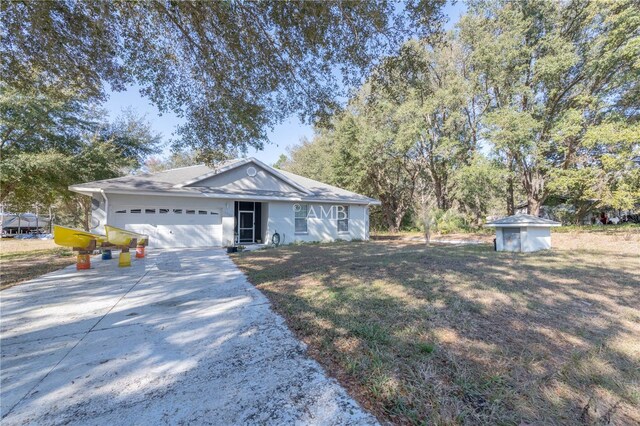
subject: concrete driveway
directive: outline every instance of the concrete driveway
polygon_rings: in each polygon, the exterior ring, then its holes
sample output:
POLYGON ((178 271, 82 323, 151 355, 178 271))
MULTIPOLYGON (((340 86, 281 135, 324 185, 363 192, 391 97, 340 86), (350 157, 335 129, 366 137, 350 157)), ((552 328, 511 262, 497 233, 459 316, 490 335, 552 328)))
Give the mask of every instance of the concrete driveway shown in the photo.
POLYGON ((1 406, 2 424, 54 424, 71 423, 94 424, 375 424, 376 420, 358 406, 334 380, 327 378, 320 366, 306 356, 304 346, 292 336, 281 318, 272 311, 266 298, 250 284, 221 249, 194 249, 177 251, 151 250, 146 259, 134 261, 132 268, 118 268, 116 259, 110 261, 92 260, 93 270, 78 272, 72 266, 1 292, 1 406))

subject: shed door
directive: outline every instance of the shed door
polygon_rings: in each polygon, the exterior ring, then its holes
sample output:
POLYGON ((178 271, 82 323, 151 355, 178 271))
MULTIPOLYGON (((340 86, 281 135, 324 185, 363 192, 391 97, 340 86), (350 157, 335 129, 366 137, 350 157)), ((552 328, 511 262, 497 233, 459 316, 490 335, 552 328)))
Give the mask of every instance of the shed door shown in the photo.
POLYGON ((521 251, 520 228, 503 228, 503 246, 505 251, 521 251))

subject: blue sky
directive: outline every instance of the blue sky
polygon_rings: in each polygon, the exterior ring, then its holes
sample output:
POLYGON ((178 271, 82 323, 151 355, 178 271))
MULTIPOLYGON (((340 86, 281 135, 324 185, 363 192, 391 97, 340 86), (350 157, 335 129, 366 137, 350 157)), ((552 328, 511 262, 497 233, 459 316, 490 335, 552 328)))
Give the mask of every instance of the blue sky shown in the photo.
MULTIPOLYGON (((161 134, 165 142, 170 138, 176 126, 181 123, 181 119, 171 113, 160 115, 158 109, 150 103, 148 99, 140 95, 137 85, 123 92, 109 92, 109 99, 104 105, 111 119, 121 114, 124 109, 132 108, 139 114, 144 114, 153 127, 154 131, 161 134)), ((262 151, 249 150, 248 156, 252 156, 268 164, 273 164, 281 154, 286 154, 288 148, 297 144, 304 138, 311 138, 313 131, 311 126, 301 123, 294 115, 268 133, 269 142, 262 151)), ((461 0, 454 4, 449 2, 445 8, 445 12, 449 19, 444 28, 451 29, 464 11, 465 7, 461 0)), ((168 145, 165 149, 165 155, 168 151, 168 145)))

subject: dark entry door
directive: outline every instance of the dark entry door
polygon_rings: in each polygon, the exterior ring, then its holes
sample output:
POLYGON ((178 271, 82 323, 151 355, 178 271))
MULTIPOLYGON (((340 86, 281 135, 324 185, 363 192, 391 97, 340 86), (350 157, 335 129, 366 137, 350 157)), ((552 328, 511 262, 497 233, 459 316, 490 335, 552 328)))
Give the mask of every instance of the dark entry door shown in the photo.
POLYGON ((255 236, 254 215, 254 211, 239 211, 238 215, 238 228, 239 242, 253 243, 255 236))

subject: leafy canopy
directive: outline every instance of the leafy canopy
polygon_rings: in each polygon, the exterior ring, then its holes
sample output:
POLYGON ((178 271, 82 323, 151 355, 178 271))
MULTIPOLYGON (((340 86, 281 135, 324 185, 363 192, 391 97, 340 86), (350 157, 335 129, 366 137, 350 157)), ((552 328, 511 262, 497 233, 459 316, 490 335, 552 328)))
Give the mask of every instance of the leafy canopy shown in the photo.
POLYGON ((393 52, 408 34, 429 34, 441 21, 440 8, 445 0, 409 0, 402 5, 389 1, 206 1, 98 2, 61 0, 49 2, 2 2, 0 77, 3 81, 25 89, 41 83, 64 82, 77 93, 88 98, 104 98, 105 82, 117 91, 135 82, 162 112, 172 111, 187 120, 176 132, 183 143, 206 154, 241 151, 250 146, 260 148, 266 140, 266 131, 294 112, 306 120, 321 120, 339 109, 338 98, 383 56, 393 52))

